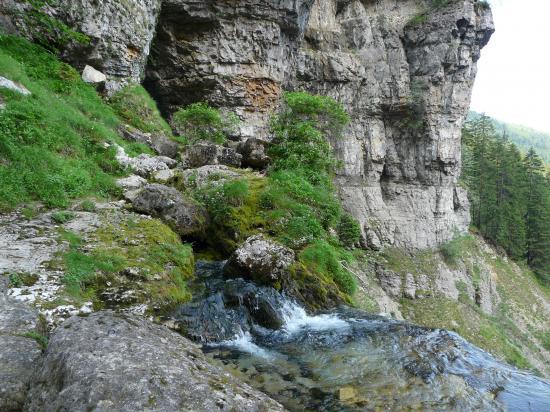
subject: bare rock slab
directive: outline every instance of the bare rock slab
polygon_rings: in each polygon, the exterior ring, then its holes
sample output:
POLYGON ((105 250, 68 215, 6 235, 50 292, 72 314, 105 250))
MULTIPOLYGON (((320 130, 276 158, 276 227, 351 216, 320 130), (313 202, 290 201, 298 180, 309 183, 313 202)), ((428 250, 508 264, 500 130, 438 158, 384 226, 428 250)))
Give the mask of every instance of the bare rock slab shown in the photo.
POLYGON ((38 313, 26 305, 1 293, 0 295, 0 411, 11 411, 20 410, 25 402, 28 386, 34 367, 42 353, 41 347, 33 337, 43 333, 38 313))
POLYGON ((197 346, 188 340, 164 327, 153 324, 135 315, 123 315, 108 311, 94 313, 86 318, 73 317, 56 330, 50 340, 50 344, 33 380, 26 407, 28 411, 55 411, 59 410, 82 411, 244 411, 284 411, 282 406, 265 395, 238 381, 220 368, 208 362, 197 346))

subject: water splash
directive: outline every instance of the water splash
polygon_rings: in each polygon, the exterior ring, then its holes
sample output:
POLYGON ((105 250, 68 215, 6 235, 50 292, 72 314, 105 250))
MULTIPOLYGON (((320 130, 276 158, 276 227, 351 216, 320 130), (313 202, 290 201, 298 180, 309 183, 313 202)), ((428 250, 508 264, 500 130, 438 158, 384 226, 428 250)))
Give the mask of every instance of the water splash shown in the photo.
POLYGON ((341 329, 349 327, 349 323, 339 318, 339 316, 335 314, 308 315, 304 308, 293 302, 287 299, 286 298, 282 308, 282 317, 284 322, 283 329, 288 335, 291 335, 306 329, 314 331, 323 331, 341 329))

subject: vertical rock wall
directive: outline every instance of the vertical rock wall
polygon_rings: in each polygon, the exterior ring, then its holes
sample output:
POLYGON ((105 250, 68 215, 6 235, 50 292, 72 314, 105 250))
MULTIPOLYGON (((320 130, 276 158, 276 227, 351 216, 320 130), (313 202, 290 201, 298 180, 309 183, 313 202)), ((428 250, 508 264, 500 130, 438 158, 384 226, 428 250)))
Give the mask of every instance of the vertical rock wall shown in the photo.
POLYGON ((345 206, 361 222, 369 245, 391 244, 401 247, 423 248, 435 246, 450 239, 455 231, 464 232, 470 223, 466 193, 457 185, 461 167, 460 130, 468 110, 480 52, 494 30, 490 10, 473 0, 459 0, 439 9, 430 8, 430 3, 416 0, 341 1, 331 0, 316 0, 297 60, 296 75, 288 86, 330 95, 345 105, 352 117, 352 124, 343 138, 332 143, 344 166, 338 173, 337 182, 345 206))

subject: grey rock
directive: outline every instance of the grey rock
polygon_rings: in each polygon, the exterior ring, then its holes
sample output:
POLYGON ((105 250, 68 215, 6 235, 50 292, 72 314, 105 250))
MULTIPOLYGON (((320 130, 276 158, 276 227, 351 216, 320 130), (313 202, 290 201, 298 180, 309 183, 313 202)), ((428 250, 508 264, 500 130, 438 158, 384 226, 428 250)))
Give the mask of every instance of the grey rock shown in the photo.
POLYGON ((223 165, 207 165, 197 168, 183 170, 182 174, 184 187, 192 189, 197 188, 201 188, 209 184, 217 184, 240 178, 240 174, 223 165))
POLYGON ((152 178, 155 182, 163 184, 167 184, 172 182, 176 180, 180 174, 180 171, 175 169, 169 169, 167 170, 162 170, 158 171, 153 174, 152 178))
POLYGON ((234 112, 243 120, 240 134, 247 137, 264 137, 267 132, 272 112, 278 105, 284 80, 292 70, 291 64, 293 51, 297 49, 313 0, 291 0, 269 1, 258 0, 227 2, 208 2, 192 0, 164 0, 156 35, 151 51, 152 57, 147 66, 145 85, 160 103, 161 110, 165 113, 173 113, 181 106, 200 101, 209 101, 215 106, 234 112))
POLYGON ((25 86, 20 83, 16 82, 13 81, 2 76, 0 76, 0 88, 6 88, 12 91, 19 93, 23 95, 30 95, 31 93, 25 86))
POLYGON ((237 167, 241 167, 242 156, 235 149, 210 143, 200 143, 187 147, 183 159, 184 168, 196 168, 207 165, 223 165, 237 167))
POLYGON ((251 279, 264 284, 271 284, 281 280, 287 276, 289 267, 295 262, 295 256, 294 251, 286 247, 266 238, 262 235, 256 235, 247 239, 231 256, 224 267, 224 275, 228 277, 241 277, 247 279, 251 279))
POLYGON ((178 143, 170 139, 163 134, 159 133, 154 134, 150 133, 146 133, 130 127, 131 126, 123 126, 119 128, 120 134, 127 140, 145 144, 152 148, 158 155, 174 158, 178 155, 179 149, 178 143))
POLYGON ((117 150, 116 159, 122 166, 129 168, 137 174, 143 177, 148 177, 160 170, 166 170, 173 168, 177 165, 177 161, 171 158, 164 156, 153 156, 146 154, 141 154, 136 157, 131 157, 127 155, 122 147, 116 145, 117 150))
POLYGON ((106 75, 92 67, 93 66, 86 65, 82 73, 82 80, 86 83, 97 84, 104 83, 107 79, 106 75))
POLYGON ((283 411, 283 407, 263 394, 238 381, 222 369, 206 359, 197 346, 181 336, 162 326, 155 325, 137 316, 117 314, 104 310, 84 318, 72 317, 53 333, 48 349, 33 379, 25 408, 29 411, 50 411, 59 410, 82 411, 92 410, 101 411, 207 411, 220 410, 259 411, 264 410, 283 411))
POLYGON ((265 169, 268 165, 270 161, 269 157, 266 153, 266 147, 268 142, 260 139, 254 138, 250 138, 243 142, 240 142, 237 148, 237 152, 242 155, 242 166, 246 167, 250 167, 256 169, 265 169))
POLYGON ((121 178, 117 179, 116 184, 121 188, 124 190, 134 190, 139 189, 145 185, 146 183, 147 185, 147 180, 144 178, 140 176, 136 175, 130 175, 130 176, 123 178, 121 178))
POLYGON ((31 337, 46 332, 42 326, 37 312, 24 304, 6 296, 3 292, 0 292, 0 383, 0 411, 12 411, 21 410, 25 401, 30 380, 35 366, 42 353, 40 345, 31 337))
POLYGON ((494 30, 489 10, 477 6, 474 0, 451 1, 447 6, 428 12, 426 21, 420 24, 409 24, 413 17, 425 11, 425 3, 413 0, 401 1, 398 6, 391 0, 364 2, 355 0, 346 2, 318 1, 314 4, 297 61, 294 87, 332 96, 343 103, 353 119, 342 139, 332 141, 337 157, 344 163, 336 178, 345 207, 359 220, 366 233, 373 230, 382 243, 407 248, 432 247, 451 239, 455 231, 465 232, 469 224, 468 204, 463 192, 457 185, 461 167, 460 150, 461 128, 469 107, 470 96, 480 52, 494 30))
POLYGON ((174 188, 158 184, 149 184, 142 189, 133 201, 133 207, 136 211, 156 217, 160 218, 171 227, 176 232, 182 236, 198 236, 202 234, 208 219, 207 213, 203 207, 194 201, 186 197, 180 192, 174 188))

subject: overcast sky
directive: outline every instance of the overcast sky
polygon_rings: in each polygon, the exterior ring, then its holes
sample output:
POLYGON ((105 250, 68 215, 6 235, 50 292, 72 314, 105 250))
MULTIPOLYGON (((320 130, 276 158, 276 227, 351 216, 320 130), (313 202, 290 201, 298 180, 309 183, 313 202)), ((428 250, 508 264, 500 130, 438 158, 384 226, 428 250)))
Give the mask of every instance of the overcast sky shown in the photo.
POLYGON ((496 31, 489 44, 483 49, 472 100, 472 110, 485 113, 500 120, 526 125, 550 133, 550 0, 491 0, 496 27, 496 31))

